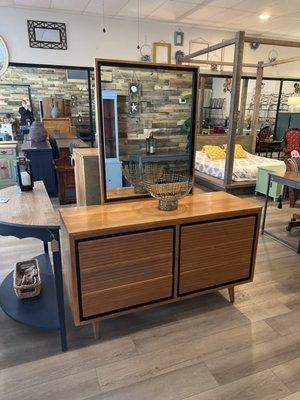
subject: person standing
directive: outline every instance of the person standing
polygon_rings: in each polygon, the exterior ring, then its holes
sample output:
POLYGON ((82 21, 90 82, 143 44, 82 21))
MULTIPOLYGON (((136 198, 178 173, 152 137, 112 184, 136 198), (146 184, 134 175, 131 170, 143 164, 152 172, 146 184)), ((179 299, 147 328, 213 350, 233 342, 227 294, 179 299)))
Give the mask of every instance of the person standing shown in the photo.
POLYGON ((31 125, 34 120, 33 113, 32 113, 29 101, 23 99, 21 104, 22 104, 20 108, 19 109, 19 113, 21 117, 20 123, 21 127, 27 126, 25 127, 27 127, 31 125))

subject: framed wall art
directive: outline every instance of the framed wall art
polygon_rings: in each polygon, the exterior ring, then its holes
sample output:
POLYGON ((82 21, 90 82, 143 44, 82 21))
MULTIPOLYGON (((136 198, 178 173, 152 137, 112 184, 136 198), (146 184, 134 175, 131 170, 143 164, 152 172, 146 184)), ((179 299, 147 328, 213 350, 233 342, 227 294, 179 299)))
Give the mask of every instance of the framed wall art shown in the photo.
POLYGON ((171 64, 171 43, 161 42, 156 42, 154 43, 153 44, 153 61, 156 63, 171 64))
POLYGON ((66 27, 65 23, 52 22, 46 21, 40 21, 28 20, 27 23, 28 30, 29 42, 30 47, 35 48, 49 49, 62 50, 67 50, 67 44, 66 27))

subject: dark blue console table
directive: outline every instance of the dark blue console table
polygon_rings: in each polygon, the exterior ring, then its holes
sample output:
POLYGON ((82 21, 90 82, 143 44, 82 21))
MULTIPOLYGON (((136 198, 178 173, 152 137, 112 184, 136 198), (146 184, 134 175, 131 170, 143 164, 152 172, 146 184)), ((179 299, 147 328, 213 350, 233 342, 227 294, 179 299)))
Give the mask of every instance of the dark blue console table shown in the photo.
POLYGON ((13 236, 19 238, 33 237, 41 240, 44 245, 44 253, 35 257, 39 260, 41 272, 42 286, 41 294, 35 298, 23 299, 17 298, 14 292, 13 285, 13 272, 10 273, 3 281, 0 287, 0 306, 7 315, 13 319, 24 324, 42 329, 60 330, 61 344, 62 351, 67 350, 67 339, 66 335, 64 301, 62 269, 59 232, 60 228, 59 222, 46 191, 43 182, 35 182, 34 190, 29 192, 22 192, 15 186, 0 190, 0 197, 10 199, 7 203, 0 203, 0 236, 13 236), (51 243, 51 247, 53 259, 53 266, 49 257, 48 247, 48 243, 51 243))
POLYGON ((55 195, 57 191, 56 188, 55 171, 53 159, 52 147, 48 141, 40 142, 35 142, 28 140, 24 140, 21 150, 23 151, 26 156, 31 162, 32 166, 32 170, 33 176, 35 181, 43 181, 48 193, 55 195))

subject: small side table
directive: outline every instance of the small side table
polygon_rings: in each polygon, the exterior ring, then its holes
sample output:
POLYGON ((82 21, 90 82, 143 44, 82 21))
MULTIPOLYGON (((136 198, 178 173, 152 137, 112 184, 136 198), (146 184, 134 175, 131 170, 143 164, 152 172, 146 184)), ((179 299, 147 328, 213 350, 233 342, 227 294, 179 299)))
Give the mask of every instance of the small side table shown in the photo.
POLYGON ((269 173, 268 183, 268 187, 266 195, 262 221, 261 234, 264 234, 272 238, 278 242, 282 244, 299 253, 300 253, 300 238, 297 248, 289 242, 279 237, 265 229, 266 216, 270 189, 271 183, 276 182, 284 186, 293 187, 291 188, 300 189, 300 173, 288 171, 284 173, 275 173, 273 172, 269 173))

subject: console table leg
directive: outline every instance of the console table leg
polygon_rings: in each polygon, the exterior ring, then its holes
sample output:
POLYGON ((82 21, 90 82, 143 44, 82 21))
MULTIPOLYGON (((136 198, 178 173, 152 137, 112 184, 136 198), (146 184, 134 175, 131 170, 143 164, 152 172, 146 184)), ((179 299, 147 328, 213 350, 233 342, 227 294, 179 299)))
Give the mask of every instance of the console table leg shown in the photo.
POLYGON ((93 332, 95 340, 100 339, 100 322, 98 321, 92 323, 93 328, 93 332))
POLYGON ((235 297, 234 291, 234 287, 229 287, 228 290, 230 301, 232 303, 234 303, 235 297))
POLYGON ((48 246, 48 242, 43 241, 45 242, 43 242, 44 248, 45 255, 46 254, 48 254, 49 250, 48 246))
POLYGON ((52 249, 53 254, 54 274, 55 279, 56 291, 58 310, 60 327, 61 345, 62 351, 67 351, 67 341, 65 321, 64 297, 63 286, 62 268, 61 257, 59 237, 57 239, 58 249, 56 250, 52 249))

